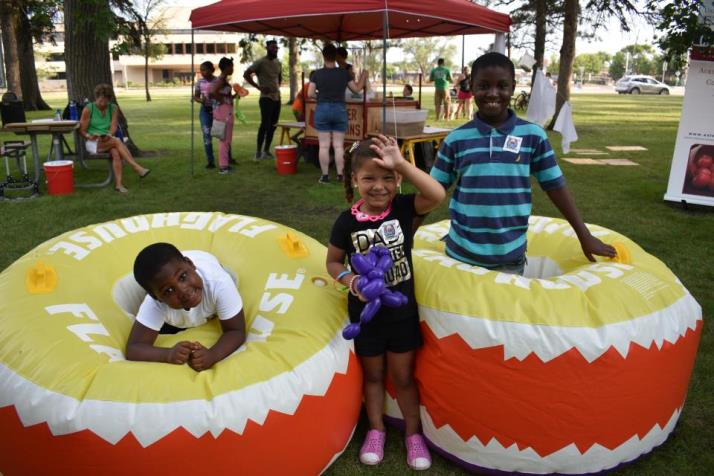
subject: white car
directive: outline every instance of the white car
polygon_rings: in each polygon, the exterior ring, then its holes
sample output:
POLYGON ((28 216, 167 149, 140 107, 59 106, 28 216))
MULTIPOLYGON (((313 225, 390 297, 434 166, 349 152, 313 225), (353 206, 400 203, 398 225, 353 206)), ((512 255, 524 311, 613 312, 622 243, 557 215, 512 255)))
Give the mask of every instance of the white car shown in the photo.
POLYGON ((630 94, 655 94, 666 95, 670 94, 670 90, 667 85, 650 76, 636 75, 627 75, 618 80, 615 84, 615 91, 621 94, 629 93, 630 94))

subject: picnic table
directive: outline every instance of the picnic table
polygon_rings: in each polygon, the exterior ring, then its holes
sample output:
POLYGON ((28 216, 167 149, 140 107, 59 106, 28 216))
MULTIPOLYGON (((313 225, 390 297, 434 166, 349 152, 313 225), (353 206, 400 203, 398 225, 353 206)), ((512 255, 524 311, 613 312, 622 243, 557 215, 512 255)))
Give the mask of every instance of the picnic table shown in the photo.
POLYGON ((33 157, 34 171, 34 182, 38 184, 42 169, 40 159, 38 140, 38 136, 43 135, 52 135, 52 141, 50 149, 47 158, 49 159, 54 152, 55 160, 64 160, 64 134, 74 131, 78 127, 79 121, 62 120, 58 121, 50 119, 30 122, 12 123, 6 124, 2 130, 14 133, 18 135, 29 135, 31 143, 31 148, 33 157))

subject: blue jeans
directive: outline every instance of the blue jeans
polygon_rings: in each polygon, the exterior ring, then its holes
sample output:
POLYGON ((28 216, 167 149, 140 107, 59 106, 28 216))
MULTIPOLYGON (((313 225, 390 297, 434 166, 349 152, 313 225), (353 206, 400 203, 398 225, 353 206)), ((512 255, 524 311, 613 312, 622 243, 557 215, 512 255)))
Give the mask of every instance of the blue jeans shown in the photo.
POLYGON ((314 126, 317 131, 322 132, 346 132, 348 127, 348 119, 346 105, 344 102, 318 102, 314 114, 314 126))
POLYGON ((205 106, 201 105, 199 116, 203 137, 204 148, 208 165, 214 165, 215 161, 212 146, 212 137, 210 133, 213 121, 213 112, 208 110, 205 106))

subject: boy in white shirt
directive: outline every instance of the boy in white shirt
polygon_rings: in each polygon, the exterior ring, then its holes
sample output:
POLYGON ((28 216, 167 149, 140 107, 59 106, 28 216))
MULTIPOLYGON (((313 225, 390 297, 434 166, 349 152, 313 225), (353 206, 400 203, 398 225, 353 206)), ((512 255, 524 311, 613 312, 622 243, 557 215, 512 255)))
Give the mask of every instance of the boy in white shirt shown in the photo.
POLYGON ((244 343, 246 336, 242 299, 233 280, 212 254, 201 251, 187 251, 184 255, 173 245, 166 243, 155 243, 143 249, 136 258, 134 265, 134 278, 148 293, 140 307, 127 342, 126 355, 127 360, 163 362, 178 364, 186 363, 196 371, 204 370, 231 354, 244 343), (197 342, 181 341, 172 348, 165 348, 153 346, 157 336, 166 327, 181 330, 202 325, 217 314, 224 333, 210 349, 197 342))

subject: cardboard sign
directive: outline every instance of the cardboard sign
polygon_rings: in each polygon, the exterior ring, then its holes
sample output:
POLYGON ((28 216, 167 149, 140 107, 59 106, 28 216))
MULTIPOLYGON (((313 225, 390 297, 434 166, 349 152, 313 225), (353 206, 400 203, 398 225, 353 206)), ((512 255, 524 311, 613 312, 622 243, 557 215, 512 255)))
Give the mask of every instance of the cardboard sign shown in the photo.
MULTIPOLYGON (((367 126, 365 127, 365 118, 364 111, 365 103, 361 102, 347 102, 346 105, 348 120, 348 128, 345 134, 345 139, 348 141, 363 140, 369 133, 376 133, 381 130, 382 118, 382 102, 381 101, 371 101, 366 103, 367 111, 367 126)), ((317 139, 317 131, 314 126, 314 115, 316 104, 313 100, 306 103, 306 128, 305 137, 311 139, 317 139)), ((398 109, 405 109, 414 110, 417 104, 417 101, 407 100, 398 100, 389 106, 398 109)))

